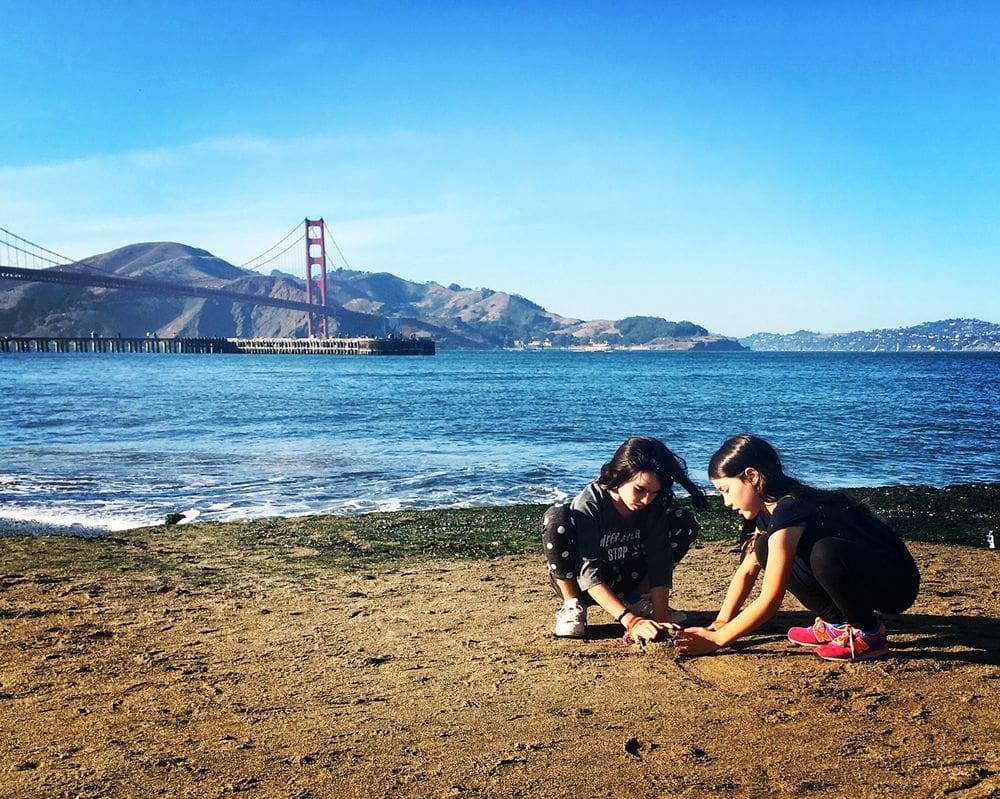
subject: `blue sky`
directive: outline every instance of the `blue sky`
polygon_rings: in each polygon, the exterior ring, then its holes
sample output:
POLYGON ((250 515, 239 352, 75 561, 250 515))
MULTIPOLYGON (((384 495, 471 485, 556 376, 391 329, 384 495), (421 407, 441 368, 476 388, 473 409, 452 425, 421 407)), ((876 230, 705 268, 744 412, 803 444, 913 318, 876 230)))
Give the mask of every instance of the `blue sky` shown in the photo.
POLYGON ((472 2, 98 2, 1 0, 0 5, 0 226, 76 259, 141 241, 177 241, 203 248, 238 265, 268 249, 305 218, 323 216, 351 268, 518 293, 561 315, 590 320, 646 315, 690 320, 727 335, 807 329, 831 332, 902 326, 957 316, 1000 322, 1000 3, 984 2, 472 2))

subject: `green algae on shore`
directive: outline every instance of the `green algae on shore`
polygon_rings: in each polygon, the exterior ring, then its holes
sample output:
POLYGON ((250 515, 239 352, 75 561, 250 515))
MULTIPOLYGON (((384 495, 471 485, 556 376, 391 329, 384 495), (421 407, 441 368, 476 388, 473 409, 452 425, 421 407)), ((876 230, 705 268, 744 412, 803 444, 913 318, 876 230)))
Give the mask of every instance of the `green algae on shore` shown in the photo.
MULTIPOLYGON (((210 522, 142 528, 91 540, 65 536, 39 537, 12 536, 0 539, 0 579, 10 580, 29 572, 36 577, 108 573, 129 574, 137 579, 167 586, 221 585, 245 579, 308 579, 332 569, 366 570, 425 559, 480 559, 534 552, 540 548, 540 521, 545 505, 514 505, 477 508, 269 518, 238 522, 210 522)), ((979 483, 940 488, 913 486, 849 489, 850 494, 869 505, 909 540, 984 547, 988 532, 1000 532, 1000 483, 979 483)), ((710 509, 698 512, 703 541, 737 540, 741 519, 723 507, 719 496, 710 496, 710 509)))

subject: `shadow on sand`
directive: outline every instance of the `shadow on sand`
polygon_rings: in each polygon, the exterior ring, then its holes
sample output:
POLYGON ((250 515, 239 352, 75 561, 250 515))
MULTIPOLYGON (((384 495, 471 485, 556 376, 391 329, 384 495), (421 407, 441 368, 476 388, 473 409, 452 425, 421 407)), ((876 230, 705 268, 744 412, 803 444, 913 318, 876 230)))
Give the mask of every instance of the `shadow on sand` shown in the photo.
MULTIPOLYGON (((915 661, 933 661, 1000 666, 1000 620, 987 616, 904 614, 882 618, 889 631, 891 648, 890 657, 915 661)), ((790 626, 810 626, 815 618, 806 612, 781 612, 752 634, 733 644, 733 650, 766 654, 775 654, 760 649, 761 646, 784 640, 790 626)), ((622 637, 623 629, 620 624, 606 623, 588 625, 586 639, 591 640, 605 640, 622 637)), ((692 627, 710 623, 715 614, 690 612, 687 624, 692 627)))

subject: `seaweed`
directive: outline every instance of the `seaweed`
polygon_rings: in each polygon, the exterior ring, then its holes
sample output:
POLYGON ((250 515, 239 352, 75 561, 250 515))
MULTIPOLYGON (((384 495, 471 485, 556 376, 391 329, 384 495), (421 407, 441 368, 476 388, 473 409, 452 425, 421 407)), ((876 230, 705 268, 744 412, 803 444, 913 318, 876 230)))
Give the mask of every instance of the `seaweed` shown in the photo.
MULTIPOLYGON (((400 568, 410 562, 436 560, 477 560, 524 554, 541 554, 540 531, 545 505, 524 505, 260 519, 221 523, 209 522, 142 528, 99 538, 13 536, 0 539, 0 588, 11 581, 75 575, 123 574, 169 591, 176 587, 207 587, 273 580, 302 580, 320 578, 332 571, 400 568)), ((869 506, 907 540, 984 547, 988 532, 1000 530, 1000 484, 977 483, 946 487, 908 486, 846 489, 848 493, 869 506)), ((695 511, 701 525, 701 541, 738 541, 743 519, 723 506, 720 497, 712 495, 707 510, 695 511)))

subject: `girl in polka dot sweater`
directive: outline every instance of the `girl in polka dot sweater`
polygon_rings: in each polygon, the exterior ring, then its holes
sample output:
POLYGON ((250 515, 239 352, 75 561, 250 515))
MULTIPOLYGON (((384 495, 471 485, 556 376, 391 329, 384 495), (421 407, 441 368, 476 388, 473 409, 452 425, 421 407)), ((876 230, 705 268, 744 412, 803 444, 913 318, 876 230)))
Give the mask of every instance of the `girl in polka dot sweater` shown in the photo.
POLYGON ((564 602, 556 617, 555 634, 559 637, 583 638, 586 634, 587 607, 596 603, 627 630, 630 638, 639 641, 655 640, 666 627, 684 622, 683 614, 670 608, 673 569, 697 536, 699 525, 691 513, 673 505, 673 485, 678 482, 690 495, 695 507, 707 508, 706 493, 689 479, 684 461, 653 437, 632 437, 621 445, 599 475, 569 505, 557 504, 547 510, 543 522, 543 540, 551 585, 564 602))

